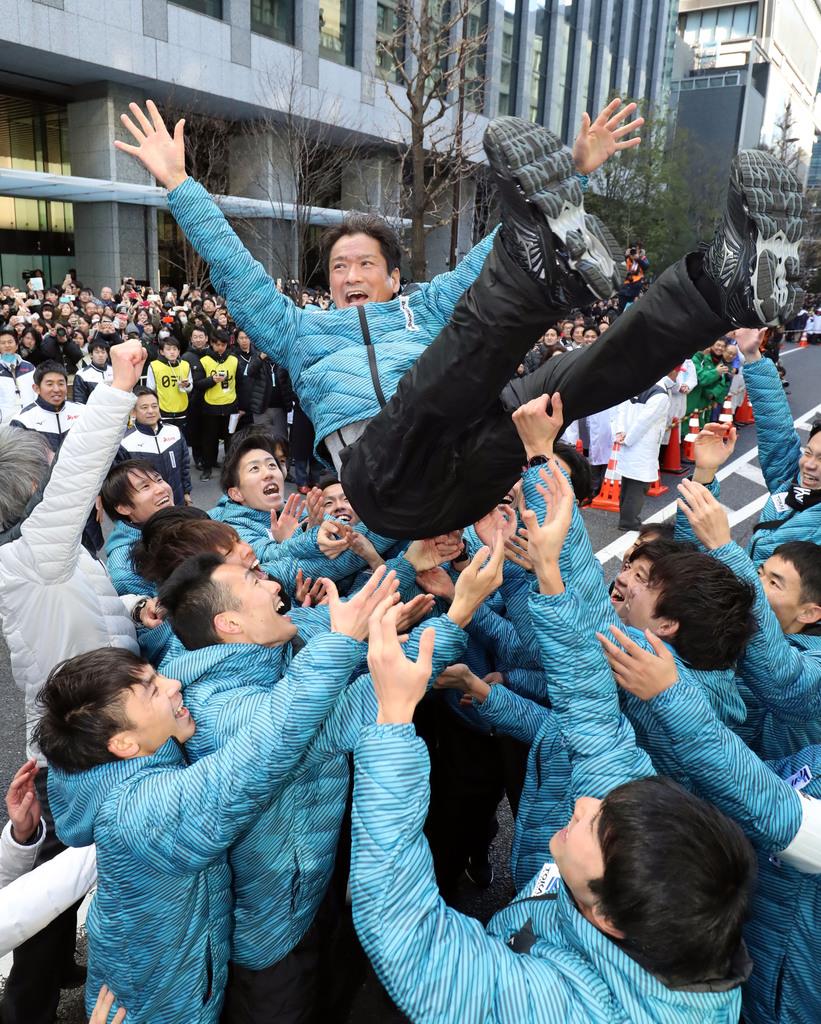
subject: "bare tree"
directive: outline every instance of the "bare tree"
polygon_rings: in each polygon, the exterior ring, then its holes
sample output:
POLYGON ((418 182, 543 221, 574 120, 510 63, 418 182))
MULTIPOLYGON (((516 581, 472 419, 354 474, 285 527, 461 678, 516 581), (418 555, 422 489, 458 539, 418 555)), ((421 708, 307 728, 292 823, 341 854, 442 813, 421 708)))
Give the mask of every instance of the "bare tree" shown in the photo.
MULTIPOLYGON (((231 134, 230 122, 205 114, 196 106, 173 94, 162 107, 162 113, 167 123, 173 124, 183 117, 186 123, 185 132, 186 170, 212 194, 225 194, 228 190, 228 157, 231 134)), ((174 225, 174 243, 167 258, 172 267, 182 272, 185 281, 193 287, 202 287, 209 282, 209 268, 180 230, 174 225)))
MULTIPOLYGON (((339 207, 343 198, 343 184, 347 184, 349 205, 357 206, 368 205, 368 198, 358 189, 350 187, 360 161, 367 151, 354 127, 345 123, 338 98, 302 86, 298 61, 294 57, 284 71, 267 70, 261 78, 262 104, 271 113, 242 125, 243 144, 253 148, 253 157, 246 163, 253 169, 242 190, 271 203, 272 218, 278 225, 257 221, 242 221, 243 230, 253 235, 258 247, 269 249, 272 260, 284 268, 286 274, 306 283, 311 274, 310 257, 312 207, 339 207), (292 218, 286 221, 283 216, 286 205, 292 218)), ((378 206, 380 197, 372 197, 373 204, 378 206)))
POLYGON ((425 238, 430 231, 450 224, 461 213, 460 183, 476 172, 480 142, 473 112, 482 108, 485 84, 484 65, 487 25, 482 26, 476 14, 484 6, 477 0, 396 0, 395 28, 391 35, 378 41, 378 63, 384 71, 386 94, 408 129, 400 134, 408 140, 398 145, 403 185, 403 214, 410 219, 410 251, 412 278, 423 281, 426 275, 425 238))
POLYGON ((782 114, 775 122, 776 131, 770 144, 762 143, 761 147, 774 155, 791 170, 797 172, 800 163, 806 163, 806 154, 798 144, 800 140, 797 128, 797 122, 792 109, 792 99, 788 98, 782 114))

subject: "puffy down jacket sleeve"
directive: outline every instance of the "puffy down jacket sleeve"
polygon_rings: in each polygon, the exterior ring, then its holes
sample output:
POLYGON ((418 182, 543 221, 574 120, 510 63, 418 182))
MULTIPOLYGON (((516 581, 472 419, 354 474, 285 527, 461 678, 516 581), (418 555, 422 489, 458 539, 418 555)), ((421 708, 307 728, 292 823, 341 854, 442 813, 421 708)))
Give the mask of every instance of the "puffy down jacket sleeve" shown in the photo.
POLYGON ((474 701, 474 705, 482 719, 496 730, 527 744, 532 744, 548 716, 553 715, 552 711, 514 692, 504 685, 493 685, 485 702, 481 704, 474 701))
POLYGON ((301 357, 299 349, 299 324, 302 311, 279 291, 260 263, 254 260, 231 227, 208 192, 190 177, 168 193, 169 209, 193 247, 210 266, 211 279, 216 289, 224 296, 238 325, 247 332, 256 346, 267 353, 274 361, 285 365, 292 377, 299 376, 301 357))
POLYGON ((362 732, 355 753, 355 772, 352 820, 352 890, 354 923, 362 945, 389 995, 414 1024, 465 1024, 469 1022, 524 1024, 537 1021, 575 1023, 584 1019, 573 1012, 573 996, 564 980, 548 959, 517 955, 500 938, 488 935, 478 920, 461 915, 443 903, 436 884, 431 855, 423 830, 429 802, 429 760, 425 744, 416 736, 412 725, 370 726, 362 732))
POLYGON ((622 783, 656 774, 650 758, 636 743, 632 725, 621 712, 615 683, 601 646, 590 628, 579 598, 572 590, 567 589, 560 595, 531 594, 530 605, 548 679, 551 702, 567 744, 572 767, 571 789, 574 797, 589 796, 603 797, 622 783))
POLYGON ((429 284, 421 284, 420 288, 424 293, 425 301, 429 308, 435 311, 444 322, 449 320, 457 301, 478 276, 491 249, 496 233, 495 229, 471 249, 452 271, 437 275, 429 284))
POLYGON ((793 426, 793 417, 775 364, 767 357, 744 365, 744 379, 756 419, 759 462, 768 490, 772 493, 797 474, 801 447, 801 442, 793 426))
POLYGON ((115 457, 135 400, 133 394, 100 383, 92 392, 82 416, 69 432, 65 439, 40 503, 33 510, 21 527, 21 537, 28 546, 32 565, 43 582, 47 584, 62 583, 70 577, 76 567, 84 527, 106 475, 115 457))
POLYGON ((133 787, 124 787, 120 810, 124 833, 131 837, 135 853, 159 870, 201 871, 226 850, 271 801, 303 755, 366 651, 364 645, 346 636, 335 633, 316 638, 295 656, 285 677, 271 691, 271 699, 260 706, 252 722, 218 751, 181 770, 162 774, 142 773, 133 787))

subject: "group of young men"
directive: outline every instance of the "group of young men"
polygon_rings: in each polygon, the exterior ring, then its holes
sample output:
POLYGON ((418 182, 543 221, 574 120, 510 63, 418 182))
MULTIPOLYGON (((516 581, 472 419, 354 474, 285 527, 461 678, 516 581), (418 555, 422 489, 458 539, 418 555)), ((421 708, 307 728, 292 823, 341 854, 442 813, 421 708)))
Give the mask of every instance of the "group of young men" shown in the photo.
POLYGON ((25 690, 32 759, 13 782, 0 866, 16 857, 18 877, 0 892, 16 957, 0 1013, 3 1023, 52 1021, 60 988, 72 971, 76 902, 91 878, 75 852, 95 847, 97 888, 88 913, 87 1009, 98 1021, 169 1022, 344 1021, 367 959, 391 1000, 412 1022, 737 1022, 780 1024, 811 1019, 821 994, 816 968, 821 839, 817 708, 821 683, 821 426, 799 439, 774 364, 759 357, 759 327, 788 319, 795 307, 802 196, 793 176, 767 153, 741 153, 733 163, 727 210, 710 247, 675 264, 598 339, 517 377, 515 372, 548 323, 616 292, 623 278, 602 226, 584 213, 580 178, 635 139, 617 100, 583 129, 572 153, 545 129, 510 117, 491 122, 484 144, 500 197, 501 225, 452 272, 401 294, 398 241, 384 221, 355 214, 324 238, 333 309, 301 309, 282 296, 184 166, 182 123, 170 135, 153 104, 122 117, 134 144, 120 142, 169 190, 169 205, 249 339, 288 372, 317 429, 319 454, 338 471, 305 497, 288 497, 274 435, 253 425, 235 433, 221 469, 222 498, 208 513, 191 505, 187 447, 144 387, 145 349, 135 340, 111 346, 111 380, 96 385, 56 457, 37 429, 0 429, 0 614, 16 683, 25 690), (591 480, 587 460, 557 440, 570 422, 643 393, 695 351, 730 332, 742 353, 770 498, 748 553, 733 543, 715 475, 734 447, 734 431, 708 423, 697 439, 694 478, 683 482, 676 526, 642 531, 609 593, 577 507, 591 480), (445 902, 462 869, 481 884, 502 793, 516 813, 511 872, 519 895, 484 927, 445 902), (113 524, 104 568, 81 543, 97 497, 113 524), (40 843, 37 860, 62 862, 57 890, 23 854, 40 843))

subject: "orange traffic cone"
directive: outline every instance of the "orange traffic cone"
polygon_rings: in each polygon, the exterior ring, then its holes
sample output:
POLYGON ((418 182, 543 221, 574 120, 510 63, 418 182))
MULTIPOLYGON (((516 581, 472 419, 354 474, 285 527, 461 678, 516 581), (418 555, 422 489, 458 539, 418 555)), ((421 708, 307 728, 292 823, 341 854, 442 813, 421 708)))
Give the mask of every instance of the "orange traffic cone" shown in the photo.
POLYGON ((671 426, 670 435, 667 445, 663 449, 660 464, 661 471, 677 474, 682 474, 684 471, 681 465, 681 446, 679 426, 679 421, 674 419, 671 426))
POLYGON ((601 490, 592 501, 590 507, 601 510, 618 512, 620 499, 620 475, 617 468, 620 443, 614 442, 601 490))
POLYGON ((662 495, 668 491, 668 487, 662 484, 660 474, 658 475, 657 481, 653 483, 647 492, 647 496, 654 497, 662 495))
POLYGON ((736 411, 735 418, 736 425, 747 425, 755 422, 754 412, 748 394, 745 390, 744 400, 736 411))
POLYGON ((700 431, 700 424, 698 410, 694 410, 690 417, 688 425, 688 432, 683 441, 682 453, 682 457, 684 461, 692 463, 695 461, 694 454, 694 442, 700 431))
POLYGON ((731 424, 733 421, 732 400, 728 398, 723 402, 722 411, 718 419, 719 423, 731 424))
POLYGON ((807 333, 802 333, 801 338, 799 342, 799 347, 808 347, 807 333))

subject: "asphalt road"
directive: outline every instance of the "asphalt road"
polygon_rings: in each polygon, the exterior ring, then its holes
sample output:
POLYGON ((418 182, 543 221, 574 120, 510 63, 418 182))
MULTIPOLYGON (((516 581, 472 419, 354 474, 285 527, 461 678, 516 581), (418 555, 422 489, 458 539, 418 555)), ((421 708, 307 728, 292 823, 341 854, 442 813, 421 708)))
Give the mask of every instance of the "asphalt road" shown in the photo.
MULTIPOLYGON (((757 444, 756 429, 753 425, 742 429, 730 469, 722 483, 722 501, 732 512, 733 534, 738 543, 746 544, 767 494, 753 451, 757 444)), ((0 784, 4 787, 22 761, 24 753, 23 699, 15 688, 10 675, 7 649, 0 635, 0 720, 3 724, 0 745, 0 784)), ((504 803, 499 809, 500 831, 494 845, 495 880, 491 888, 482 894, 465 879, 459 894, 459 908, 484 920, 512 897, 512 887, 507 869, 513 825, 507 807, 504 803)), ((799 421, 812 419, 811 411, 821 413, 821 348, 799 348, 789 345, 784 347, 783 358, 790 384, 789 399, 794 418, 799 421)), ((585 510, 584 516, 594 549, 600 556, 609 577, 615 575, 622 551, 631 543, 632 535, 617 533, 616 514, 585 510)), ((363 988, 348 1024, 389 1024, 404 1019, 390 1009, 375 983, 369 982, 363 988)), ((672 488, 663 496, 647 500, 643 512, 643 519, 661 515, 665 518, 673 514, 671 503, 675 498, 675 477, 665 476, 664 481, 672 488)), ((208 509, 216 500, 219 492, 217 481, 202 483, 194 473, 194 499, 196 504, 208 509)), ((59 1020, 73 1023, 85 1020, 78 995, 74 994, 62 1003, 59 1020)), ((8 962, 0 960, 0 977, 7 971, 8 962)))

